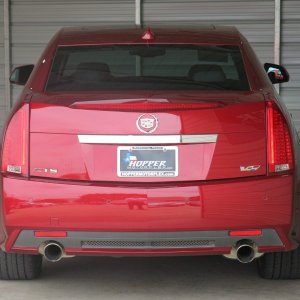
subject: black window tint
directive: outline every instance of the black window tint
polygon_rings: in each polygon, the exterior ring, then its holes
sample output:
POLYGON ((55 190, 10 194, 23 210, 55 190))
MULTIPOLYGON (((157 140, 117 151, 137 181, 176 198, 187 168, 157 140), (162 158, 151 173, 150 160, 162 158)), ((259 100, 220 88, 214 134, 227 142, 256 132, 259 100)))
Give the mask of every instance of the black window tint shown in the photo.
POLYGON ((48 80, 46 91, 82 91, 113 90, 191 90, 197 89, 250 90, 239 47, 235 46, 180 45, 139 45, 90 46, 62 47, 58 48, 48 80))

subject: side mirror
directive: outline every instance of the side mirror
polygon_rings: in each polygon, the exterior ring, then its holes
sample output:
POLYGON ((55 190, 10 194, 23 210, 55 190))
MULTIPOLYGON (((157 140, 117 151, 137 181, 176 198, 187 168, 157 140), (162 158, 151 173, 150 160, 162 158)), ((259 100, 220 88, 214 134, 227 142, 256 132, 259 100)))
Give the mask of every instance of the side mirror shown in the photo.
POLYGON ((269 78, 272 83, 273 84, 287 82, 289 81, 289 74, 288 72, 283 66, 275 64, 269 63, 265 63, 264 66, 265 71, 267 72, 269 78))
POLYGON ((25 85, 34 67, 34 65, 24 65, 22 66, 17 67, 12 71, 9 81, 10 79, 10 83, 15 84, 21 85, 25 85))

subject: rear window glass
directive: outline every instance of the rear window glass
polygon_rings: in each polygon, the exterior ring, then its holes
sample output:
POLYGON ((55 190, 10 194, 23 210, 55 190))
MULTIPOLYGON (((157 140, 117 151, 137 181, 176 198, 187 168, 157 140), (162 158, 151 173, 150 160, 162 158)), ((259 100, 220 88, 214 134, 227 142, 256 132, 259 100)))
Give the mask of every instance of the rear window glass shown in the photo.
POLYGON ((249 90, 249 86, 243 63, 242 57, 238 46, 179 45, 134 44, 136 45, 129 45, 89 46, 63 47, 58 48, 49 76, 46 90, 54 92, 59 91, 86 91, 109 90, 193 90, 197 89, 224 90, 249 90))

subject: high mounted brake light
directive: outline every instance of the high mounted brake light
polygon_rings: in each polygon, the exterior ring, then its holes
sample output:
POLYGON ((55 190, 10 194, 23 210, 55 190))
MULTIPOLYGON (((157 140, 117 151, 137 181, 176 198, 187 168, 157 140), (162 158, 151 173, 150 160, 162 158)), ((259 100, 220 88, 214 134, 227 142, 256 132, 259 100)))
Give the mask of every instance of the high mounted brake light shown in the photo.
POLYGON ((267 101, 267 118, 268 140, 268 167, 269 173, 280 173, 285 171, 289 171, 293 169, 293 154, 291 138, 288 126, 284 117, 279 109, 275 103, 271 101, 267 101))
POLYGON ((151 29, 149 28, 147 28, 144 32, 141 38, 146 41, 150 41, 154 39, 154 35, 151 29))
POLYGON ((2 165, 1 169, 2 173, 19 174, 17 175, 28 176, 28 155, 29 133, 29 104, 26 103, 21 106, 18 111, 14 114, 9 123, 6 130, 4 138, 2 154, 2 165))

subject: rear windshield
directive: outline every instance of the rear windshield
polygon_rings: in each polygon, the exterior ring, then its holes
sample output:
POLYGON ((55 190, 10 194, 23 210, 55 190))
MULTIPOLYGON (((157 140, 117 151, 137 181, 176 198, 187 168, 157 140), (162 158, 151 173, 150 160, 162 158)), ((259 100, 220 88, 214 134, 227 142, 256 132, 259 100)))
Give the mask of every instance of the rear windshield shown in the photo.
POLYGON ((125 45, 60 47, 57 51, 48 80, 46 90, 51 92, 62 91, 134 90, 193 90, 197 89, 222 90, 249 90, 249 86, 243 63, 242 56, 238 46, 179 45, 158 45, 136 44, 134 45, 125 45))

